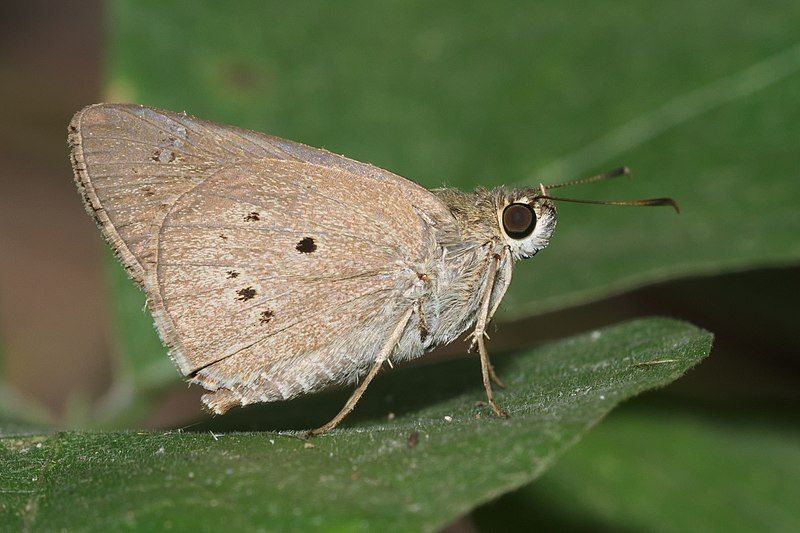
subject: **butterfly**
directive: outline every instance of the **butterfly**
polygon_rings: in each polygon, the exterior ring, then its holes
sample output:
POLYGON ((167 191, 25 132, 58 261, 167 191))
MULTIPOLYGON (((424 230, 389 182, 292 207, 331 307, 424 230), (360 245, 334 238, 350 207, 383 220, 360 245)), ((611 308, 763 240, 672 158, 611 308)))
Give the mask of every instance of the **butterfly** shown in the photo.
MULTIPOLYGON (((161 338, 180 372, 191 382, 208 389, 201 401, 218 415, 235 406, 291 399, 339 383, 359 383, 343 408, 330 422, 311 431, 314 436, 334 428, 348 415, 382 366, 418 357, 437 346, 454 341, 467 330, 480 355, 482 378, 489 405, 498 416, 507 416, 494 399, 492 383, 503 387, 492 366, 485 345, 486 329, 509 286, 515 261, 532 257, 548 245, 556 224, 555 200, 572 200, 549 196, 548 187, 478 189, 469 193, 447 188, 430 190, 385 170, 295 142, 158 109, 128 104, 95 104, 76 113, 69 127, 70 155, 77 185, 88 212, 133 280, 141 287, 161 338)), ((589 202, 677 206, 670 198, 624 202, 589 202)), ((628 172, 620 170, 551 187, 610 178, 628 172)))

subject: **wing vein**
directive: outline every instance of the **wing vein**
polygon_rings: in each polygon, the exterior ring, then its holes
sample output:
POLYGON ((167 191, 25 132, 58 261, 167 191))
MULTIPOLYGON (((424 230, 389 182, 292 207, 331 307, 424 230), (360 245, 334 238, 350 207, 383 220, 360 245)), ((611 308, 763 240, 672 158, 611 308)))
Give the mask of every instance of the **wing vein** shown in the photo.
MULTIPOLYGON (((162 146, 149 142, 123 137, 108 135, 103 135, 101 134, 92 136, 92 142, 97 142, 101 140, 110 140, 124 142, 122 143, 134 144, 152 148, 168 149, 178 154, 189 157, 196 157, 195 154, 179 149, 174 146, 162 146)), ((90 155, 94 156, 98 154, 107 153, 119 153, 119 149, 112 149, 108 150, 91 150, 90 155)), ((126 164, 142 164, 135 162, 129 162, 126 164)))
MULTIPOLYGON (((342 202, 314 190, 306 190, 305 192, 312 194, 330 201, 336 204, 341 208, 341 212, 348 215, 354 213, 359 215, 371 225, 376 222, 365 214, 353 208, 348 209, 342 202)), ((260 208, 269 211, 269 207, 260 203, 254 199, 250 200, 234 195, 229 195, 209 191, 203 193, 236 202, 249 204, 260 208)), ((389 237, 393 245, 390 247, 397 252, 399 257, 405 257, 402 244, 387 233, 386 236, 389 237)), ((375 241, 368 241, 373 243, 375 241)))
MULTIPOLYGON (((204 369, 209 367, 224 360, 234 356, 243 351, 253 347, 265 341, 269 338, 294 327, 299 324, 315 318, 320 314, 328 310, 324 308, 313 313, 285 326, 282 328, 264 335, 251 343, 235 350, 234 352, 222 356, 213 361, 207 363, 193 371, 188 376, 193 377, 204 369)), ((339 305, 345 305, 350 304, 360 299, 380 293, 395 290, 393 289, 381 289, 363 294, 343 302, 339 305)))
MULTIPOLYGON (((248 227, 225 225, 193 224, 187 223, 185 224, 170 224, 169 229, 175 228, 196 229, 242 230, 245 231, 255 231, 261 233, 295 234, 299 236, 307 235, 309 231, 304 231, 267 227, 252 225, 248 227)), ((343 236, 372 245, 374 247, 379 247, 373 240, 349 233, 340 230, 341 226, 331 224, 326 221, 325 227, 334 229, 336 232, 324 231, 314 231, 315 236, 343 236)), ((399 254, 399 248, 392 246, 386 247, 399 254)), ((207 194, 230 199, 226 196, 219 195, 212 193, 207 194)), ((250 204, 257 207, 264 208, 264 206, 254 203, 250 204)))
MULTIPOLYGON (((353 279, 376 277, 382 274, 392 275, 392 271, 376 270, 369 270, 346 275, 316 276, 257 276, 254 278, 260 282, 265 280, 298 281, 305 282, 312 286, 320 282, 334 283, 355 280, 353 279)), ((189 293, 173 293, 169 295, 169 299, 186 298, 192 298, 226 290, 231 290, 235 287, 227 286, 219 286, 201 290, 194 290, 189 293)), ((291 292, 291 290, 265 300, 259 300, 254 306, 258 304, 273 301, 277 298, 291 292)), ((246 307, 241 310, 248 310, 252 307, 246 307)))
MULTIPOLYGON (((169 136, 175 136, 175 132, 170 131, 164 128, 155 122, 143 116, 140 116, 134 113, 130 110, 123 107, 119 108, 123 112, 136 119, 140 120, 146 124, 148 124, 157 130, 169 136)), ((188 135, 186 137, 181 139, 194 148, 199 151, 202 151, 216 159, 219 164, 226 161, 223 159, 219 161, 219 155, 210 150, 203 147, 189 140, 188 135)), ((185 127, 185 125, 160 112, 161 116, 178 123, 185 127)))
POLYGON ((219 133, 206 127, 201 121, 197 121, 190 125, 183 122, 177 118, 173 118, 173 120, 188 129, 194 129, 201 128, 207 133, 204 137, 212 141, 221 151, 226 152, 232 156, 233 160, 243 159, 247 159, 247 155, 253 156, 254 154, 243 149, 242 147, 242 153, 239 153, 230 148, 219 133))

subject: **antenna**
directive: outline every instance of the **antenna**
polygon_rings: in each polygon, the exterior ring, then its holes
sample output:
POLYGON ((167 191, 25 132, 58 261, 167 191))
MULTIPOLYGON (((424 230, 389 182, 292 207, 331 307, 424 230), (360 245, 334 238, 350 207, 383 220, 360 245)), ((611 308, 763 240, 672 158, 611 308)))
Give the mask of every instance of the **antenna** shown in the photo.
POLYGON ((678 213, 680 213, 679 205, 671 198, 639 199, 640 200, 585 200, 559 197, 555 197, 548 195, 540 195, 535 197, 537 199, 546 199, 556 201, 561 201, 577 203, 604 205, 627 206, 670 206, 678 213))
POLYGON ((571 180, 548 186, 540 185, 541 194, 535 197, 537 199, 546 199, 554 201, 559 201, 588 204, 603 205, 628 206, 671 206, 679 214, 680 210, 674 199, 670 198, 662 198, 631 200, 588 200, 569 198, 550 196, 547 192, 548 189, 552 189, 575 185, 607 180, 622 176, 630 176, 630 170, 627 166, 623 166, 608 172, 588 177, 571 180))
POLYGON ((625 175, 629 177, 631 173, 629 167, 623 166, 608 172, 584 178, 580 178, 546 186, 547 189, 552 189, 575 185, 608 180, 625 175))

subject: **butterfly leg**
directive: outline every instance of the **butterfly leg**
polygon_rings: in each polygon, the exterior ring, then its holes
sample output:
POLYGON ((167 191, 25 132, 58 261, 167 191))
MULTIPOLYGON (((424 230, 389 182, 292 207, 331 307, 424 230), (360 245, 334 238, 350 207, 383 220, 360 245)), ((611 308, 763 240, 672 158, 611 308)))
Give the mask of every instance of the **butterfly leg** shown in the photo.
POLYGON ((404 313, 400 321, 378 355, 372 367, 352 394, 344 406, 335 417, 325 424, 308 432, 308 436, 316 436, 324 433, 334 428, 352 411, 359 400, 372 380, 377 374, 384 362, 388 360, 401 337, 406 326, 413 312, 413 307, 404 313))
POLYGON ((477 343, 479 350, 483 382, 487 397, 487 401, 497 416, 508 419, 508 415, 503 409, 498 406, 494 400, 493 392, 491 382, 496 380, 499 381, 492 367, 485 344, 485 332, 486 326, 490 317, 490 309, 491 297, 497 272, 497 267, 502 258, 501 256, 495 254, 490 260, 487 270, 487 278, 478 318, 476 324, 473 334, 473 341, 477 343))
MULTIPOLYGON (((504 249, 500 258, 494 258, 499 262, 501 262, 502 267, 500 271, 503 279, 502 291, 498 296, 488 315, 486 322, 488 324, 493 317, 501 302, 510 283, 513 269, 513 265, 512 261, 508 261, 502 262, 503 257, 508 253, 508 249, 504 249)), ((505 389, 506 385, 500 379, 495 372, 493 364, 489 364, 489 374, 492 381, 500 388, 505 389)))

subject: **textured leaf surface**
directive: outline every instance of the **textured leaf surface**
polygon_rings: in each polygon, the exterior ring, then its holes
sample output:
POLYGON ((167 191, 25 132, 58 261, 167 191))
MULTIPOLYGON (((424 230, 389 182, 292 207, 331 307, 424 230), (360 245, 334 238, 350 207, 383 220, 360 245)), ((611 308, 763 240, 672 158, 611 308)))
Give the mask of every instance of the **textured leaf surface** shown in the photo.
POLYGON ((0 528, 13 530, 21 527, 111 530, 126 526, 145 528, 251 529, 256 526, 278 530, 322 526, 329 530, 358 530, 371 527, 435 530, 476 505, 537 478, 563 452, 617 403, 640 392, 672 381, 709 353, 712 335, 685 323, 664 319, 645 319, 544 346, 514 357, 498 357, 498 370, 510 386, 498 396, 513 417, 506 421, 492 417, 486 408, 473 405, 482 398, 477 359, 395 372, 374 384, 351 424, 306 446, 294 433, 225 431, 251 427, 263 430, 307 427, 335 413, 346 391, 265 408, 244 410, 240 414, 217 419, 212 426, 192 428, 192 432, 146 433, 66 433, 0 438, 0 528), (416 432, 418 442, 409 448, 409 437, 416 432))
POLYGON ((674 405, 655 407, 637 405, 614 413, 535 484, 508 495, 478 511, 476 523, 489 532, 498 519, 503 521, 506 531, 557 530, 624 530, 670 532, 695 531, 797 531, 800 527, 800 510, 796 504, 800 497, 800 429, 789 421, 796 419, 796 409, 753 409, 688 411, 674 405))

